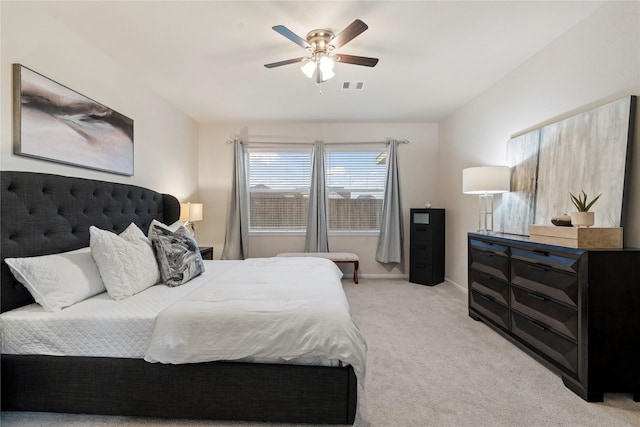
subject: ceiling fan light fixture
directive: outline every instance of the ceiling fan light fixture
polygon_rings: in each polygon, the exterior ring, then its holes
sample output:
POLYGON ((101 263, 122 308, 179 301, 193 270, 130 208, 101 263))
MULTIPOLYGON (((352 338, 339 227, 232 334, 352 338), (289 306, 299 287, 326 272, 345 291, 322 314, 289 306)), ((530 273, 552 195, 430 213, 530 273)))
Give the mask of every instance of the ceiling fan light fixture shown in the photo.
POLYGON ((309 78, 312 78, 316 68, 316 63, 312 60, 308 60, 301 68, 302 72, 309 78))
POLYGON ((320 82, 324 82, 334 77, 335 75, 335 73, 331 70, 323 70, 320 67, 319 72, 321 75, 320 82))
POLYGON ((319 62, 319 66, 323 73, 332 72, 334 68, 335 64, 333 58, 332 58, 328 56, 322 56, 319 62))
POLYGON ((374 67, 378 63, 378 58, 374 58, 342 54, 334 56, 335 51, 369 28, 362 20, 356 19, 337 35, 327 29, 319 29, 309 32, 305 40, 282 25, 275 25, 272 29, 309 52, 310 57, 302 57, 266 64, 265 68, 273 68, 295 63, 303 62, 301 69, 308 78, 314 78, 314 73, 318 84, 328 80, 335 76, 334 70, 335 60, 343 63, 370 67, 374 67))

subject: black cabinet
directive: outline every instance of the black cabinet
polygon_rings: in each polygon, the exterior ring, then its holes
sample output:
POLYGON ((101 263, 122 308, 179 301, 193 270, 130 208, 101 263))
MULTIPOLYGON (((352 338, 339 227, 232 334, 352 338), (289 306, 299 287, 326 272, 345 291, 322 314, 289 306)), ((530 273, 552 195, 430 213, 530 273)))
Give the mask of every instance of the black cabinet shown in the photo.
POLYGON ((410 262, 409 281, 414 283, 432 286, 444 282, 445 222, 445 209, 411 209, 410 214, 410 262))
POLYGON ((533 243, 527 237, 468 233, 469 281, 469 315, 476 320, 481 320, 561 376, 565 385, 585 400, 601 401, 605 392, 634 393, 634 400, 640 400, 640 321, 640 288, 636 271, 640 261, 640 249, 587 250, 533 243))

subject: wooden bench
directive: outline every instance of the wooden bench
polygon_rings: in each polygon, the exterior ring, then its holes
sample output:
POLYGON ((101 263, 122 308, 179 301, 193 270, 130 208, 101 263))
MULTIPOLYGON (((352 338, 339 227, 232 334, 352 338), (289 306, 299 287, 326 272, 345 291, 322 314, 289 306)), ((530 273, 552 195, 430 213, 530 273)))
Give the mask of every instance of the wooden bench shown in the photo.
POLYGON ((328 259, 332 261, 337 264, 344 263, 352 263, 354 267, 353 279, 356 284, 358 284, 358 279, 359 259, 358 255, 351 253, 329 252, 306 252, 302 253, 280 253, 275 256, 282 257, 316 257, 328 259))

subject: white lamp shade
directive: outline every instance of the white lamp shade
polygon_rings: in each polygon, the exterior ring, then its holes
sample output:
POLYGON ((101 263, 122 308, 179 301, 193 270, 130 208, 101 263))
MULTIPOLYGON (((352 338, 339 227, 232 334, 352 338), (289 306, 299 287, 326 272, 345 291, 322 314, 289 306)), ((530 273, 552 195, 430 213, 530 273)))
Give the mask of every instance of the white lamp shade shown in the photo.
POLYGON ((322 56, 319 62, 319 66, 321 70, 325 73, 333 70, 334 68, 334 60, 330 57, 326 56, 322 56))
POLYGON ((316 63, 313 61, 307 61, 301 68, 302 72, 309 78, 312 78, 316 69, 316 63))
POLYGON ((188 202, 186 203, 181 203, 180 216, 180 220, 184 222, 192 222, 201 221, 203 218, 203 203, 192 203, 188 202))
POLYGON ((489 194, 510 192, 510 168, 507 166, 486 166, 484 167, 474 167, 463 169, 462 189, 464 194, 489 194))

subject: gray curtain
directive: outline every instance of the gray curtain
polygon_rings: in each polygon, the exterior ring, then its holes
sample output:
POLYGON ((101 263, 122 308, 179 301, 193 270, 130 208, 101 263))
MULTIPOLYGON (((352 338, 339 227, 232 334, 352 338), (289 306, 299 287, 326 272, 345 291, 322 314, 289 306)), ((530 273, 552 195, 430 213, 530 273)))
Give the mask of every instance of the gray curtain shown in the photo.
POLYGON ((383 206, 382 220, 376 256, 376 260, 382 263, 402 263, 403 259, 403 244, 404 238, 403 217, 397 156, 398 141, 392 139, 389 143, 387 157, 387 168, 385 190, 385 195, 383 206))
POLYGON ((233 177, 228 216, 228 224, 225 237, 225 241, 222 256, 222 260, 246 259, 248 256, 248 199, 246 178, 245 155, 244 147, 240 140, 234 140, 234 160, 233 177))
POLYGON ((311 183, 309 201, 309 206, 305 244, 305 252, 328 252, 328 204, 325 180, 326 167, 325 164, 325 151, 323 142, 318 141, 314 143, 312 158, 312 164, 311 183))

